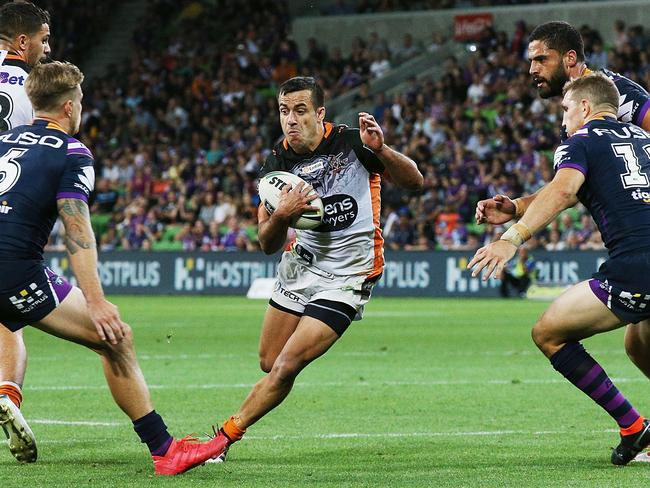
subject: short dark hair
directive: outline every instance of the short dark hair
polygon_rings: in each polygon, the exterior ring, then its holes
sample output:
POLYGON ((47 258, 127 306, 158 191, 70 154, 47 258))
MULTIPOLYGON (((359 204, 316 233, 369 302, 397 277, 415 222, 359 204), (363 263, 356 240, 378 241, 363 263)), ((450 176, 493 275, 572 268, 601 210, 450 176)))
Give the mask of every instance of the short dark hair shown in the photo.
POLYGON ((617 113, 619 104, 619 92, 614 82, 603 74, 599 73, 594 73, 589 75, 580 77, 565 84, 563 91, 564 96, 570 91, 574 100, 584 98, 589 100, 594 107, 605 107, 609 112, 617 113))
POLYGON ((305 90, 309 90, 311 93, 311 99, 315 109, 324 106, 324 93, 322 88, 313 77, 303 77, 299 76, 291 78, 280 85, 278 92, 278 96, 279 96, 289 93, 305 90))
POLYGON ((50 24, 50 16, 48 12, 30 2, 16 1, 5 4, 0 9, 0 39, 12 41, 18 36, 22 34, 32 35, 41 30, 42 24, 50 24))
POLYGON ((552 21, 537 26, 531 33, 529 37, 529 42, 537 40, 544 42, 548 48, 558 51, 561 55, 565 54, 572 49, 576 52, 578 61, 584 61, 585 59, 583 39, 578 30, 574 28, 571 24, 561 21, 552 21))

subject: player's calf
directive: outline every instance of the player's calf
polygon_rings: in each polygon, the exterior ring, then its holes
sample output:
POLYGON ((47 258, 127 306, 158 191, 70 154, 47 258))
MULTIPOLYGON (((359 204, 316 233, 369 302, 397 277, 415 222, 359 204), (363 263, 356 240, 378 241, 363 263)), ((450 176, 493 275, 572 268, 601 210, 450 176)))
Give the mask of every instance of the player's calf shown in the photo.
POLYGON ((645 320, 636 324, 631 324, 626 327, 625 338, 625 349, 628 356, 635 365, 650 379, 650 321, 645 320))

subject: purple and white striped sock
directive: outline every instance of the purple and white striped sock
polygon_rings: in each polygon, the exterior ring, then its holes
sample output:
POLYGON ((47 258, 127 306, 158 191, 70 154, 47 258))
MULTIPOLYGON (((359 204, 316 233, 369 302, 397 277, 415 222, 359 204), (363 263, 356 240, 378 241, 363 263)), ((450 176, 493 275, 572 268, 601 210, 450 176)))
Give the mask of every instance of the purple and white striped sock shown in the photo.
POLYGON ((622 428, 626 428, 633 424, 640 416, 637 411, 616 387, 603 369, 586 351, 581 343, 567 343, 564 347, 555 353, 550 359, 554 368, 605 410, 617 423, 622 428))

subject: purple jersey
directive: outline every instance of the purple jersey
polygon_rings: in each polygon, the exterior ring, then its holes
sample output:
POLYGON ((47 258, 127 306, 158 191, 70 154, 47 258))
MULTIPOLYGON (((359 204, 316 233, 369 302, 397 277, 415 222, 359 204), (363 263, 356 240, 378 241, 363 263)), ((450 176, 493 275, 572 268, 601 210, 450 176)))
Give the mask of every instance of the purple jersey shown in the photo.
POLYGON ((584 174, 585 180, 577 196, 589 211, 601 232, 604 243, 611 257, 629 255, 639 252, 650 252, 650 134, 633 124, 617 122, 612 116, 589 122, 556 149, 554 161, 555 171, 565 168, 576 169, 584 174))
POLYGON ((57 215, 57 199, 72 198, 87 201, 94 184, 93 156, 83 143, 69 136, 57 124, 37 118, 32 125, 24 125, 0 134, 0 261, 31 260, 40 260, 57 215))
POLYGON ((617 116, 618 120, 622 122, 628 122, 641 127, 645 115, 650 107, 650 95, 643 87, 631 80, 617 73, 604 69, 601 71, 615 83, 620 95, 619 100, 619 108, 617 116))

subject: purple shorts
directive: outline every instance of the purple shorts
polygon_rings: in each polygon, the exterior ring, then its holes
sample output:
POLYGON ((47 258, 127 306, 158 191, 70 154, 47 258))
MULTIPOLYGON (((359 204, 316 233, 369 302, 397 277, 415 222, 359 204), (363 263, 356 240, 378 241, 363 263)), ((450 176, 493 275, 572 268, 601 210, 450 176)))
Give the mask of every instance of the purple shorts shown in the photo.
POLYGON ((0 293, 0 322, 10 330, 15 331, 43 319, 61 303, 72 289, 72 285, 39 262, 31 262, 0 262, 0 276, 20 279, 20 284, 11 285, 7 288, 3 287, 0 293))

